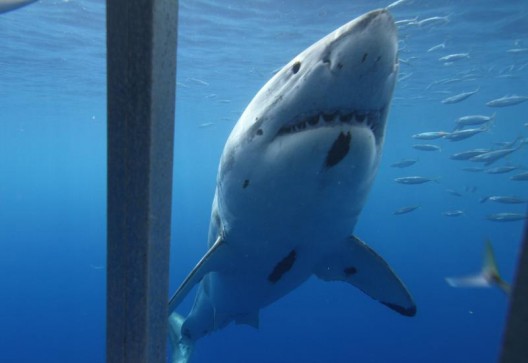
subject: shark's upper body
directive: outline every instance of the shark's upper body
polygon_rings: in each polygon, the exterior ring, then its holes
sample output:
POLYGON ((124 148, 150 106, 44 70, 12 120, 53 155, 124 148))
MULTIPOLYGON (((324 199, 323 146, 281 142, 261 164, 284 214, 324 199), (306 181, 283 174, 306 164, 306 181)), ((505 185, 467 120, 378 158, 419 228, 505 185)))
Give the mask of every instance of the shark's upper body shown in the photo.
POLYGON ((14 10, 19 8, 30 4, 37 1, 38 0, 0 0, 0 13, 3 13, 14 10))
POLYGON ((314 274, 325 280, 340 280, 351 283, 369 295, 404 315, 415 315, 415 306, 409 293, 384 260, 352 234, 377 170, 383 145, 386 120, 398 69, 396 28, 387 10, 378 10, 363 15, 331 33, 298 55, 269 81, 258 93, 245 110, 226 143, 220 162, 209 233, 209 250, 180 287, 170 302, 170 311, 174 310, 193 285, 201 281, 193 309, 185 320, 174 313, 170 319, 175 350, 174 362, 185 362, 196 339, 233 321, 257 326, 259 310, 283 296, 314 274))

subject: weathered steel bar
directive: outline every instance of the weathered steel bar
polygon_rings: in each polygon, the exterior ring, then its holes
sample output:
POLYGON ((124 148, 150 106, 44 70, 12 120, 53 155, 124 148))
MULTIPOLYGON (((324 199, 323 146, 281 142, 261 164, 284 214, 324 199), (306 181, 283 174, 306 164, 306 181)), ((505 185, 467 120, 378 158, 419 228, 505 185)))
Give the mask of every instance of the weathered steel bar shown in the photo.
POLYGON ((500 363, 524 363, 528 362, 528 221, 526 221, 523 239, 519 258, 517 266, 517 270, 512 292, 509 311, 503 340, 503 344, 500 359, 500 363))
POLYGON ((177 20, 178 1, 174 0, 107 0, 107 98, 108 106, 107 247, 107 363, 166 363, 166 358, 169 251, 171 208, 176 62, 177 20))

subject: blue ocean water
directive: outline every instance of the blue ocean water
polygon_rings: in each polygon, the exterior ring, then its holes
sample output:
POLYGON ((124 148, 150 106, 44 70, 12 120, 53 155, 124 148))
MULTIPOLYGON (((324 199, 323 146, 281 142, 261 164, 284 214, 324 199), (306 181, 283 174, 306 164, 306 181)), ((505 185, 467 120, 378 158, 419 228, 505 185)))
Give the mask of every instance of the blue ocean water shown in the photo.
MULTIPOLYGON (((419 308, 415 318, 402 317, 345 284, 321 282, 315 278, 261 312, 260 329, 232 325, 198 341, 193 362, 311 363, 342 362, 495 362, 498 354, 509 300, 496 289, 455 289, 447 285, 444 278, 479 271, 486 238, 492 241, 503 277, 512 282, 523 222, 498 223, 485 220, 487 214, 503 212, 526 213, 526 204, 510 205, 478 201, 486 195, 518 195, 528 199, 527 183, 508 179, 527 168, 527 150, 523 147, 495 165, 518 165, 517 172, 495 175, 461 170, 475 163, 450 160, 450 154, 526 136, 528 103, 495 109, 485 106, 486 102, 507 95, 528 95, 528 5, 525 0, 435 1, 407 0, 390 9, 399 25, 400 49, 400 77, 393 100, 382 163, 372 191, 355 231, 390 263, 411 290, 419 308), (496 119, 490 130, 463 141, 433 140, 442 151, 430 152, 414 150, 411 135, 425 131, 452 131, 456 118, 474 114, 490 115, 496 111, 496 119), (410 186, 394 183, 393 178, 411 175, 439 178, 437 183, 410 186), (441 104, 445 97, 476 90, 476 94, 457 104, 441 104), (389 166, 403 158, 417 158, 419 162, 405 170, 389 166), (409 204, 422 206, 410 214, 395 216, 392 211, 409 204), (468 52, 468 57, 447 64, 438 58, 468 52), (463 210, 461 217, 445 217, 444 211, 463 210), (453 196, 447 189, 458 191, 462 196, 453 196)), ((104 3, 97 0, 42 0, 35 4, 0 16, 0 302, 0 362, 103 362, 105 345, 105 220, 106 166, 105 24, 104 3)), ((382 1, 263 1, 180 0, 171 288, 173 292, 205 251, 210 211, 219 156, 230 130, 251 98, 279 67, 322 36, 368 10, 390 5, 382 1)), ((182 305, 182 312, 192 304, 191 296, 182 305)))

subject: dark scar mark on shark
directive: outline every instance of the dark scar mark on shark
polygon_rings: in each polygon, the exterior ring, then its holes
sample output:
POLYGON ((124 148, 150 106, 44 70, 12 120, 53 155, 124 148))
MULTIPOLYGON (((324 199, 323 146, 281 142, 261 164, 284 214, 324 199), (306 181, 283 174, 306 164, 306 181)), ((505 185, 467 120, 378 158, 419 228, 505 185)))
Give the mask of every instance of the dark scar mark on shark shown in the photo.
POLYGON ((347 278, 348 277, 357 273, 357 269, 355 267, 351 266, 352 267, 348 267, 343 270, 343 271, 347 278))
POLYGON ((285 273, 289 271, 292 267, 295 261, 296 257, 296 252, 297 251, 293 250, 279 262, 278 262, 271 273, 268 277, 268 279, 271 283, 275 283, 279 281, 285 273))
POLYGON ((349 132, 345 133, 341 132, 333 144, 328 152, 325 162, 325 166, 329 168, 334 166, 340 162, 347 154, 349 152, 351 139, 351 133, 349 132))
POLYGON ((258 129, 256 132, 256 135, 260 135, 259 136, 263 135, 263 130, 262 129, 258 129))
POLYGON ((248 187, 249 185, 249 181, 250 183, 249 179, 245 179, 243 185, 243 187, 244 189, 248 187))
POLYGON ((369 53, 364 53, 362 59, 361 58, 361 63, 364 63, 367 58, 368 54, 369 53))
POLYGON ((301 62, 298 61, 293 64, 292 69, 293 74, 295 74, 299 71, 301 66, 301 62))

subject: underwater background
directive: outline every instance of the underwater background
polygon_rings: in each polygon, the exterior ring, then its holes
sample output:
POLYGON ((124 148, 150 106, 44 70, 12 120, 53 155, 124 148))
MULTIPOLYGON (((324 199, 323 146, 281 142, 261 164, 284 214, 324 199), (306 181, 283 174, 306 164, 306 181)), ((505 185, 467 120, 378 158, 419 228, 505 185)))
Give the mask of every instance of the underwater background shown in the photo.
MULTIPOLYGON (((499 222, 486 219, 490 214, 507 212, 526 214, 526 203, 504 204, 482 198, 495 195, 512 195, 528 199, 528 182, 509 179, 528 169, 528 147, 522 147, 490 166, 513 166, 512 172, 497 174, 466 168, 483 167, 481 163, 450 159, 452 154, 477 148, 504 149, 504 142, 516 141, 516 148, 528 134, 528 102, 496 109, 485 105, 489 101, 510 95, 528 96, 528 2, 520 0, 429 1, 410 0, 393 3, 390 10, 398 24, 400 43, 400 73, 389 117, 383 158, 377 178, 354 232, 389 262, 413 294, 419 310, 414 318, 402 317, 344 283, 325 283, 315 278, 260 312, 260 330, 233 324, 198 341, 192 362, 310 363, 376 362, 495 362, 498 356, 509 299, 497 289, 455 289, 447 284, 444 278, 478 272, 482 265, 485 239, 492 242, 503 278, 512 282, 524 222, 499 222), (495 114, 495 118, 486 131, 461 141, 412 139, 411 135, 428 131, 452 131, 459 116, 495 114), (436 181, 419 185, 401 185, 394 178, 419 175, 436 181), (442 103, 447 97, 478 91, 461 102, 442 103), (440 146, 438 151, 419 151, 412 146, 425 143, 440 146), (404 169, 390 166, 403 159, 417 160, 415 164, 404 169), (420 206, 409 214, 394 215, 394 211, 406 206, 420 206), (459 216, 445 216, 449 211, 463 211, 459 216), (459 54, 455 61, 439 58, 459 54)), ((105 358, 106 149, 105 6, 101 0, 44 0, 0 17, 0 362, 103 362, 105 358)), ((172 293, 206 250, 208 226, 218 162, 225 140, 246 105, 273 73, 313 42, 364 12, 386 6, 391 2, 338 0, 246 1, 180 0, 171 264, 171 289, 172 293)), ((178 310, 183 313, 193 304, 191 295, 178 310)))

